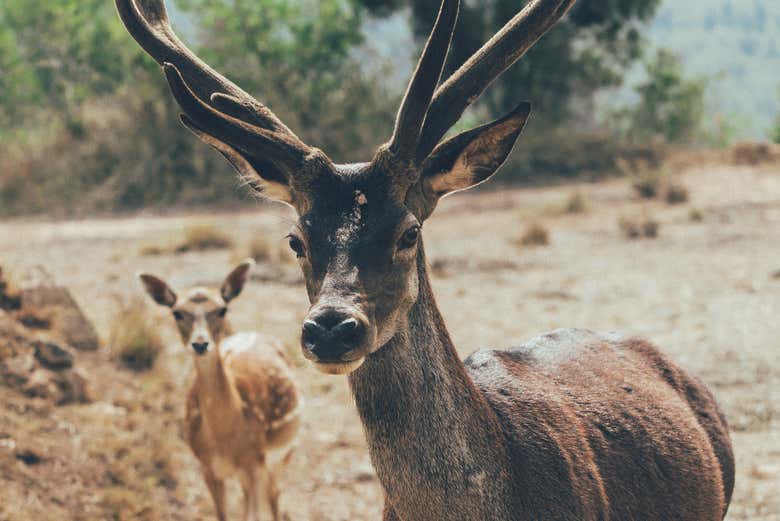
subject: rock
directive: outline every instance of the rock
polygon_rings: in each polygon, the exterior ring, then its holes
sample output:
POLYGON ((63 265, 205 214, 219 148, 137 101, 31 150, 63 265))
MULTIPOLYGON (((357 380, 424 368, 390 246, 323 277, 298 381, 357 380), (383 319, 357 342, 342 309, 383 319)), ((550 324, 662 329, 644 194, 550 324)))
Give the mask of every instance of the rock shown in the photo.
POLYGON ((46 316, 50 325, 49 333, 59 338, 69 345, 79 350, 96 350, 99 346, 99 341, 93 325, 87 318, 70 293, 67 288, 51 284, 47 284, 22 289, 20 293, 21 305, 20 315, 29 316, 46 316))
POLYGON ((52 401, 57 405, 64 405, 72 403, 89 403, 90 399, 87 389, 86 381, 81 374, 73 370, 67 370, 59 372, 54 372, 38 369, 33 372, 26 383, 22 386, 22 390, 27 396, 47 399, 52 401))
POLYGON ((25 386, 27 384, 36 368, 36 362, 32 353, 23 353, 13 357, 5 359, 0 364, 0 376, 2 376, 2 381, 7 385, 17 388, 25 386))
POLYGON ((20 298, 17 289, 10 284, 4 276, 3 273, 2 267, 0 267, 0 310, 12 310, 19 309, 20 305, 20 298))
POLYGON ((31 347, 27 341, 25 330, 14 320, 12 316, 0 309, 0 361, 16 356, 22 352, 29 352, 31 347))
POLYGON ((87 381, 80 372, 71 369, 57 373, 57 383, 60 393, 59 397, 56 401, 56 405, 63 405, 73 403, 88 403, 92 401, 88 391, 87 381))
POLYGON ((17 450, 14 455, 16 459, 29 466, 38 464, 42 462, 44 458, 36 452, 30 449, 25 449, 21 450, 17 450))
POLYGON ((46 368, 52 370, 59 370, 73 367, 74 357, 70 349, 50 341, 39 340, 34 342, 35 354, 35 358, 46 368))

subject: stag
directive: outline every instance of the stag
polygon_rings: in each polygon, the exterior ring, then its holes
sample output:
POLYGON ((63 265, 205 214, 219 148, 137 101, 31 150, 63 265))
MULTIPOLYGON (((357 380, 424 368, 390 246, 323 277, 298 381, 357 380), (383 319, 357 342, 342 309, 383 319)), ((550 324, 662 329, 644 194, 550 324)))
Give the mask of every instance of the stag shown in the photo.
POLYGON ((579 330, 559 330, 510 349, 480 350, 461 362, 436 304, 428 277, 421 228, 443 196, 475 186, 492 176, 506 160, 530 113, 530 104, 523 102, 503 118, 444 140, 445 134, 494 79, 521 57, 571 6, 574 0, 532 0, 491 39, 445 81, 440 80, 458 14, 458 0, 444 0, 401 105, 391 139, 367 163, 335 164, 319 149, 306 145, 265 106, 196 58, 172 32, 161 1, 117 0, 120 15, 133 37, 161 64, 187 127, 228 159, 250 186, 270 199, 291 205, 299 217, 288 238, 303 270, 311 306, 301 329, 303 355, 325 373, 348 374, 372 460, 385 492, 384 520, 719 520, 725 516, 734 484, 733 454, 725 419, 710 391, 645 340, 579 330))

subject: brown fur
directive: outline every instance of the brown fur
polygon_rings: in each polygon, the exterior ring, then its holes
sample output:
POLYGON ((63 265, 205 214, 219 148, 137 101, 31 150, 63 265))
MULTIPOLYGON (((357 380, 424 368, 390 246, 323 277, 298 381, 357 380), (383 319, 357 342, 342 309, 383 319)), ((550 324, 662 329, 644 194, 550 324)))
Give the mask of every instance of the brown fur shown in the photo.
POLYGON ((680 370, 648 342, 579 330, 559 330, 509 350, 480 350, 461 363, 434 303, 424 266, 420 265, 420 297, 410 313, 409 326, 350 376, 373 460, 388 497, 384 520, 461 519, 563 520, 719 520, 724 517, 733 491, 734 465, 726 422, 707 387, 680 370))
POLYGON ((183 120, 199 137, 222 152, 253 188, 296 209, 300 218, 290 233, 290 245, 299 258, 312 307, 302 326, 303 355, 327 373, 348 373, 372 459, 386 494, 385 521, 450 520, 657 520, 716 521, 724 517, 733 490, 734 466, 726 423, 709 391, 646 342, 580 331, 557 331, 515 349, 477 352, 464 363, 460 361, 432 296, 419 230, 443 196, 479 184, 493 175, 507 158, 531 111, 524 102, 503 118, 442 141, 443 136, 492 81, 515 62, 571 7, 575 0, 534 0, 446 80, 438 85, 459 6, 458 0, 445 0, 400 109, 392 139, 367 163, 336 165, 320 150, 305 145, 266 108, 194 57, 172 33, 161 1, 116 0, 120 16, 135 39, 162 65, 175 98, 185 113, 183 120))
POLYGON ((284 458, 299 427, 299 394, 282 347, 278 341, 253 332, 230 335, 230 328, 225 317, 225 310, 229 301, 241 292, 252 262, 244 262, 229 274, 220 291, 200 287, 189 289, 181 300, 161 279, 148 275, 141 276, 149 294, 158 302, 172 308, 185 346, 208 345, 203 351, 193 351, 195 374, 188 393, 185 428, 187 442, 201 464, 205 481, 213 498, 218 519, 225 521, 225 479, 236 477, 240 480, 244 493, 246 517, 247 521, 259 521, 262 512, 266 518, 279 519, 278 496, 271 457, 284 458))

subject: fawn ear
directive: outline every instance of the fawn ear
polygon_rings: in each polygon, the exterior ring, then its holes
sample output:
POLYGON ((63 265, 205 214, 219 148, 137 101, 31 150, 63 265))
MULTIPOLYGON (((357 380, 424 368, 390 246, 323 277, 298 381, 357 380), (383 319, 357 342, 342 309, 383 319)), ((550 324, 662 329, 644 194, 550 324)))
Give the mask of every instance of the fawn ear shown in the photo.
POLYGON ((530 114, 530 103, 524 102, 503 118, 474 129, 462 133, 438 145, 423 165, 421 177, 426 198, 433 204, 440 198, 450 193, 467 189, 488 179, 499 169, 508 157, 530 114))
POLYGON ((146 291, 158 304, 169 307, 173 307, 177 300, 177 296, 164 281, 154 275, 146 274, 138 275, 144 286, 146 291))
POLYGON ((249 257, 236 267, 226 278, 221 288, 221 297, 227 302, 237 297, 241 292, 247 280, 250 269, 255 265, 255 261, 249 257))

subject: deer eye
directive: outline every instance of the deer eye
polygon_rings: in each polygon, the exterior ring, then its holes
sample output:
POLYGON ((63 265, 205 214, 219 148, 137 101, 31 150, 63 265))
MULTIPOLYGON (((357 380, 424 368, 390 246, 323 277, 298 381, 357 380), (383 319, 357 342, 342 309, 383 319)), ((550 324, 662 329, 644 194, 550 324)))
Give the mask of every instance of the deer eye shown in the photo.
POLYGON ((217 311, 217 315, 219 318, 223 318, 225 317, 227 312, 227 308, 225 306, 217 311))
POLYGON ((183 319, 184 318, 183 314, 179 311, 178 310, 174 310, 173 312, 173 316, 175 320, 179 321, 183 319))
POLYGON ((412 248, 418 241, 420 233, 420 228, 417 224, 404 232, 398 242, 397 249, 402 250, 412 248))
POLYGON ((298 258, 301 258, 305 256, 305 249, 303 244, 301 240, 297 236, 293 235, 288 235, 289 242, 289 246, 294 253, 295 253, 298 258))

